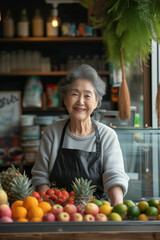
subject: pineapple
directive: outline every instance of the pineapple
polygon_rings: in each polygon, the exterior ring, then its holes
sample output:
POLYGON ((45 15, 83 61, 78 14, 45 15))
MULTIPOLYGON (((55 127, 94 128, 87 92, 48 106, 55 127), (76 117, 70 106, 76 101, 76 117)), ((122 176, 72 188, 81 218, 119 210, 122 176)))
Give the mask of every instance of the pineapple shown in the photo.
POLYGON ((83 212, 84 212, 85 206, 87 203, 88 202, 89 202, 92 197, 93 199, 93 194, 96 190, 96 185, 90 185, 92 181, 92 180, 89 181, 88 179, 78 178, 80 179, 75 178, 75 181, 71 182, 73 183, 72 187, 75 195, 74 201, 75 199, 75 205, 78 205, 78 208, 83 212))
POLYGON ((34 189, 32 185, 31 187, 31 180, 26 176, 25 171, 23 175, 12 165, 10 165, 12 166, 5 171, 2 171, 0 174, 0 181, 4 190, 7 194, 8 196, 8 200, 10 204, 17 200, 22 200, 26 197, 32 194, 32 193, 34 189))

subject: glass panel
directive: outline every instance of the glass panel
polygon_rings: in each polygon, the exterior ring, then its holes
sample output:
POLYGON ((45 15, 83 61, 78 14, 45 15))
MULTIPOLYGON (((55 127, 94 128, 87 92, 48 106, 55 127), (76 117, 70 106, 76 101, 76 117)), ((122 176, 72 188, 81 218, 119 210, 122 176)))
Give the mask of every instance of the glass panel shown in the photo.
POLYGON ((158 198, 159 196, 159 157, 160 129, 152 129, 148 128, 144 129, 138 128, 133 129, 115 128, 115 130, 118 136, 124 159, 125 169, 130 178, 129 186, 127 196, 126 194, 125 199, 130 199, 136 201, 143 199, 148 199, 154 197, 158 198))

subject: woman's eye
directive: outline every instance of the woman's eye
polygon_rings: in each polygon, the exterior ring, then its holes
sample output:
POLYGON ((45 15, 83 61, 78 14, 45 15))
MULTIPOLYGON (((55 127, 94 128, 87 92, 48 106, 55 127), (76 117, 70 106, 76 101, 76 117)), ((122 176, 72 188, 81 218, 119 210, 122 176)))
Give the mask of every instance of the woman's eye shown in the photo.
POLYGON ((86 95, 86 98, 90 98, 91 96, 90 95, 86 95))

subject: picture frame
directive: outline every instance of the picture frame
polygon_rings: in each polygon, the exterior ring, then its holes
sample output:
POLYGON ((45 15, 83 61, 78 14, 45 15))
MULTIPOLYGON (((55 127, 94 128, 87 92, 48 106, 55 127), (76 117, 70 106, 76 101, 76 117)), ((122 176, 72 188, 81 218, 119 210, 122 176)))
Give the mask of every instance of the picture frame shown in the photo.
POLYGON ((19 135, 20 129, 20 118, 22 110, 21 107, 21 92, 19 91, 0 91, 0 136, 10 136, 19 135))

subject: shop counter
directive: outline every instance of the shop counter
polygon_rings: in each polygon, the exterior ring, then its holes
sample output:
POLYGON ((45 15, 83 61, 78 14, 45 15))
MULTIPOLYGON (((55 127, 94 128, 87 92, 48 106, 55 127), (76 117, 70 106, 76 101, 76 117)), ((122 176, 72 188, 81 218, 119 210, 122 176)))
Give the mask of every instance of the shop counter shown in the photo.
POLYGON ((136 240, 141 239, 141 240, 145 239, 150 240, 160 240, 160 221, 129 221, 115 222, 109 221, 107 222, 50 222, 16 223, 0 223, 0 240, 17 240, 21 239, 26 240, 30 240, 34 239, 39 240, 45 240, 49 239, 58 240, 86 240, 84 239, 91 240, 116 240, 120 239, 127 240, 132 240, 132 239, 136 240))

